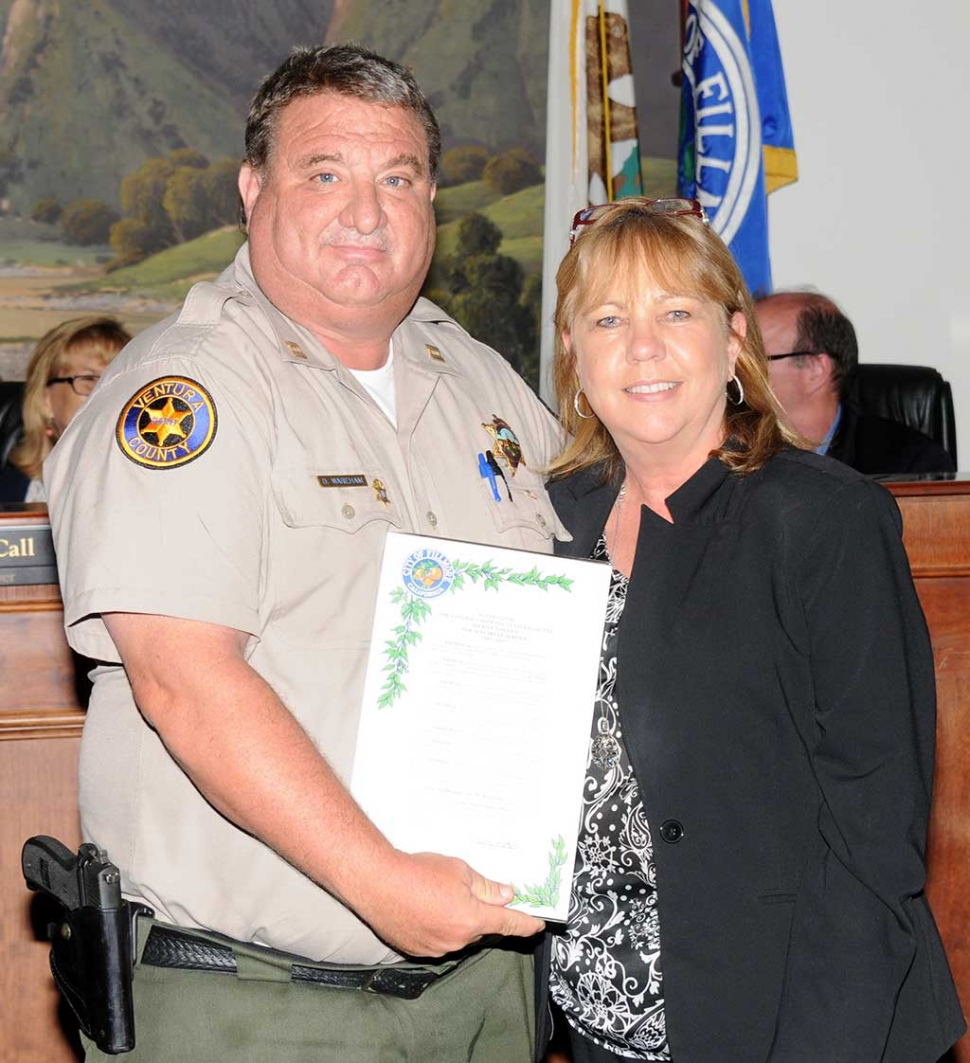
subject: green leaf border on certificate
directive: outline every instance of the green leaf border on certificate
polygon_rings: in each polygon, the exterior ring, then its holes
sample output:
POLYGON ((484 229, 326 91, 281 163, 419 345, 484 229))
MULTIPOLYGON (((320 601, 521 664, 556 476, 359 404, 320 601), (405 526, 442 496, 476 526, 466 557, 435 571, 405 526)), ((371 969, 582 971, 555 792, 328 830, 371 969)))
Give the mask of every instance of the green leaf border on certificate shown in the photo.
POLYGON ((566 861, 566 847, 562 835, 552 839, 550 852, 548 856, 548 874, 542 885, 526 885, 521 890, 513 884, 514 894, 512 904, 522 904, 535 908, 555 908, 558 903, 561 886, 561 873, 566 861))
MULTIPOLYGON (((401 623, 394 628, 394 638, 386 641, 383 653, 388 660, 383 669, 387 677, 378 697, 377 706, 382 709, 391 706, 406 690, 403 678, 409 667, 408 652, 423 637, 417 628, 432 613, 429 602, 411 593, 404 585, 391 590, 391 601, 401 606, 401 623)), ((543 591, 556 587, 569 593, 574 581, 562 574, 543 575, 535 566, 525 572, 497 566, 490 560, 481 564, 458 561, 452 563, 454 575, 448 591, 453 593, 464 588, 468 579, 474 584, 482 582, 484 589, 498 590, 502 584, 535 587, 543 591)))

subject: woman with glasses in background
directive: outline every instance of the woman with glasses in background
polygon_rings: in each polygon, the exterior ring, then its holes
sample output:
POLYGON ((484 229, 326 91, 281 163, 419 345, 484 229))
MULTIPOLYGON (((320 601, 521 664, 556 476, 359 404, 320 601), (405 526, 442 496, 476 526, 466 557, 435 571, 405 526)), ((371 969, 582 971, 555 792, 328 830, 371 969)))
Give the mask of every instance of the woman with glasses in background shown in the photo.
POLYGON ((9 501, 46 502, 42 478, 43 461, 77 411, 94 389, 105 367, 132 338, 117 319, 109 316, 89 316, 65 321, 48 332, 40 339, 28 365, 23 400, 23 437, 10 455, 10 468, 3 472, 3 499, 9 501))
MULTIPOLYGON (((613 570, 569 919, 563 933, 547 935, 538 966, 540 994, 551 997, 575 1063, 630 1059, 701 1063, 934 1063, 965 1029, 942 946, 923 892, 935 729, 934 660, 901 539, 900 515, 889 493, 842 464, 796 447, 768 385, 766 355, 749 295, 733 259, 695 201, 626 199, 577 214, 571 247, 557 274, 555 389, 570 441, 551 469, 550 495, 573 538, 559 552, 610 562, 613 570)), ((549 1040, 551 1010, 539 1008, 540 1048, 549 1040)))

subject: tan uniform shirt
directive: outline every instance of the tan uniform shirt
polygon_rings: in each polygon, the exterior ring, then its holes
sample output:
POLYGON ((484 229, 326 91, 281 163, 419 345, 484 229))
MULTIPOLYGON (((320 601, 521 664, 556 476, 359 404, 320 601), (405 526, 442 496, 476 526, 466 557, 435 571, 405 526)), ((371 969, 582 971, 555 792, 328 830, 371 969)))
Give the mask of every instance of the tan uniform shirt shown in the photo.
POLYGON ((319 959, 366 964, 394 956, 351 912, 265 846, 228 822, 203 799, 140 715, 100 613, 118 611, 165 615, 225 625, 249 633, 248 661, 271 685, 345 782, 351 769, 380 558, 385 534, 391 528, 548 552, 560 527, 543 488, 541 471, 558 450, 561 434, 553 418, 499 355, 474 340, 432 303, 422 300, 394 334, 397 429, 346 369, 307 332, 277 311, 255 285, 246 246, 217 282, 194 286, 179 314, 142 333, 107 369, 101 384, 60 441, 45 469, 70 643, 81 653, 107 663, 99 669, 81 747, 80 798, 83 831, 122 868, 126 895, 149 903, 165 921, 215 930, 319 959), (495 417, 517 435, 523 460, 498 504, 478 469, 478 454, 494 446, 495 417))

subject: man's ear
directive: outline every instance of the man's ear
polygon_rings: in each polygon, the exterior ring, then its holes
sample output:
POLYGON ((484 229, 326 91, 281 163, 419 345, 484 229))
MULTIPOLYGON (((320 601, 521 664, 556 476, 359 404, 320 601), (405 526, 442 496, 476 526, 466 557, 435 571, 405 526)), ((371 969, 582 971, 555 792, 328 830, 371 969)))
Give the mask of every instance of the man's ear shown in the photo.
POLYGON ((827 353, 817 353, 806 357, 804 366, 802 370, 806 390, 809 394, 833 389, 833 380, 835 373, 835 365, 833 359, 827 353))
POLYGON ((238 180, 238 189, 243 203, 247 225, 261 189, 262 180, 254 168, 249 163, 243 163, 240 170, 238 180))

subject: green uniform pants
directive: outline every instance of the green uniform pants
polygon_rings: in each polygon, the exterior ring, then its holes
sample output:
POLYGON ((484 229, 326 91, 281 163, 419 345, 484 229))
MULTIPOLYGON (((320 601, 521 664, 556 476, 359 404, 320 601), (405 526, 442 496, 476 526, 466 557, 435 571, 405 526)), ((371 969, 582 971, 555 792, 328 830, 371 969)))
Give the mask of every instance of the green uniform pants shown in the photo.
MULTIPOLYGON (((528 949, 485 949, 456 964, 430 965, 445 972, 414 1001, 365 991, 290 982, 288 966, 260 949, 240 944, 235 949, 238 974, 189 971, 137 965, 133 977, 136 1047, 129 1055, 108 1056, 86 1041, 86 1061, 125 1063, 531 1063, 534 1038, 534 997, 532 957, 528 949)), ((142 920, 138 931, 142 946, 148 921, 142 920)))

